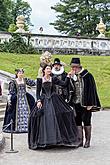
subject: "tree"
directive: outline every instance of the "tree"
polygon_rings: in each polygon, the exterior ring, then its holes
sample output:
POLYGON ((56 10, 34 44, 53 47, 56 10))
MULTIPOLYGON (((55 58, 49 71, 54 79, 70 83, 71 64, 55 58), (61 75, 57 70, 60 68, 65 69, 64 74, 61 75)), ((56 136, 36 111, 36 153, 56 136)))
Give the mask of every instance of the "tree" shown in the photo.
POLYGON ((0 31, 5 31, 9 28, 8 27, 11 22, 10 11, 10 6, 9 8, 11 1, 9 0, 0 0, 0 31))
POLYGON ((15 32, 17 30, 17 26, 14 24, 10 24, 8 30, 8 32, 15 32))
POLYGON ((29 25, 27 26, 32 25, 30 21, 30 17, 32 9, 31 9, 30 5, 26 2, 25 2, 22 0, 16 0, 16 2, 13 2, 12 9, 12 11, 13 23, 16 24, 16 20, 17 16, 22 15, 26 18, 25 19, 26 25, 29 25))
POLYGON ((105 36, 109 38, 110 38, 110 30, 106 32, 105 31, 105 36))
POLYGON ((22 15, 25 17, 25 22, 26 24, 25 26, 28 30, 29 25, 32 25, 30 21, 30 17, 32 9, 31 9, 30 5, 26 2, 25 2, 22 0, 0 0, 0 30, 3 31, 7 31, 9 27, 10 24, 15 24, 16 26, 16 20, 17 16, 22 15))
POLYGON ((22 37, 22 36, 21 34, 13 33, 12 32, 12 36, 9 41, 10 42, 5 42, 2 44, 0 44, 0 52, 4 52, 15 53, 30 54, 35 54, 36 52, 35 48, 34 48, 30 42, 28 44, 27 41, 28 36, 22 37))
POLYGON ((71 36, 76 34, 79 28, 81 31, 81 35, 87 35, 85 36, 94 35, 92 34, 96 35, 97 31, 96 30, 96 26, 99 22, 100 21, 100 17, 102 17, 103 20, 106 24, 109 30, 110 26, 110 0, 71 0, 60 0, 60 3, 58 3, 54 6, 50 8, 54 10, 57 14, 58 12, 57 19, 55 22, 51 23, 50 24, 54 26, 55 29, 64 34, 67 34, 71 36))

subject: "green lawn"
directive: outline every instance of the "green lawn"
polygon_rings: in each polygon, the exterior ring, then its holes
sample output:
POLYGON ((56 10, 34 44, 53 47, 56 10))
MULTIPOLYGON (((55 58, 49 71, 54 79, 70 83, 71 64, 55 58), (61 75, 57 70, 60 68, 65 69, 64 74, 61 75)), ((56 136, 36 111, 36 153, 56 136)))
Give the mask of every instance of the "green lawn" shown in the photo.
MULTIPOLYGON (((81 62, 83 67, 88 69, 93 75, 96 81, 97 86, 99 95, 101 101, 102 107, 110 107, 110 56, 81 56, 77 55, 77 56, 81 58, 81 62)), ((3 53, 0 53, 0 70, 8 71, 9 72, 14 73, 15 68, 24 68, 26 77, 31 77, 29 78, 35 79, 36 78, 39 66, 39 55, 28 55, 3 53)), ((59 57, 61 61, 65 62, 67 65, 65 68, 66 71, 69 71, 70 67, 69 65, 72 57, 76 57, 76 56, 76 55, 54 55, 53 58, 59 57)))

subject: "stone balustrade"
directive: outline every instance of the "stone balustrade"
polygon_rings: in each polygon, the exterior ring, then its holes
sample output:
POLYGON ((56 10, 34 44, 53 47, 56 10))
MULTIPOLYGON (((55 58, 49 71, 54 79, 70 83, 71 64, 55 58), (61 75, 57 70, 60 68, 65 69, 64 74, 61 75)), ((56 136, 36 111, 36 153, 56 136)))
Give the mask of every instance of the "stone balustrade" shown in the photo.
MULTIPOLYGON (((73 54, 90 55, 110 55, 110 38, 92 38, 77 36, 70 37, 66 36, 54 35, 36 34, 28 33, 23 33, 25 34, 21 34, 25 40, 26 41, 30 40, 30 41, 35 49, 40 53, 43 51, 49 51, 54 54, 73 54)), ((0 43, 2 43, 5 41, 9 41, 9 40, 11 37, 11 33, 5 32, 0 32, 0 43)))

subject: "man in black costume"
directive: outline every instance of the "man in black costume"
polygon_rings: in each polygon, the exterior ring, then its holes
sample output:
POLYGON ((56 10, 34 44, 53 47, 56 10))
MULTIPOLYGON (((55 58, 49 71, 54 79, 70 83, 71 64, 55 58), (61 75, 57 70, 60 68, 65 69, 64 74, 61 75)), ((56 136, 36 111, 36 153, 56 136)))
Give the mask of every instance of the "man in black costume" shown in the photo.
MULTIPOLYGON (((66 76, 67 78, 67 74, 64 70, 64 67, 61 63, 59 58, 55 58, 54 61, 52 71, 52 76, 56 76, 59 80, 61 80, 65 81, 66 76)), ((65 88, 58 85, 55 85, 56 89, 56 93, 62 96, 64 99, 65 101, 67 98, 67 90, 66 86, 65 88)))
POLYGON ((79 58, 72 58, 70 65, 71 65, 71 77, 69 87, 69 102, 71 106, 75 106, 76 114, 76 123, 78 127, 80 143, 80 146, 83 146, 83 129, 84 127, 85 137, 85 141, 84 148, 86 148, 90 147, 91 131, 91 121, 92 111, 95 111, 100 110, 101 105, 97 94, 96 86, 94 78, 91 73, 87 72, 89 71, 85 69, 81 66, 79 58))

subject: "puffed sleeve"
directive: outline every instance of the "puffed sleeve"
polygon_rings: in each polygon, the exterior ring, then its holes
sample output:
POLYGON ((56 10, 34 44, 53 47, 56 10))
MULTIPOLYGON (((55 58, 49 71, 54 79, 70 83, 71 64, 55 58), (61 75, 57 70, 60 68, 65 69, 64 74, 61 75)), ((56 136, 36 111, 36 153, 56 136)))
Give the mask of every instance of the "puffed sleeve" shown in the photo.
POLYGON ((26 85, 33 86, 37 85, 36 84, 36 81, 28 78, 25 78, 26 85))
POLYGON ((41 94, 42 82, 42 78, 37 78, 36 85, 36 95, 37 101, 41 101, 41 94))
POLYGON ((12 94, 13 95, 17 93, 16 85, 14 80, 13 80, 11 81, 10 81, 8 89, 8 102, 12 102, 11 101, 12 94))
POLYGON ((10 92, 7 94, 11 95, 16 94, 16 85, 14 80, 12 80, 9 84, 8 91, 10 92))
POLYGON ((64 87, 68 86, 69 81, 70 83, 70 78, 68 77, 66 77, 65 81, 60 80, 56 77, 53 77, 53 83, 60 86, 64 87))

